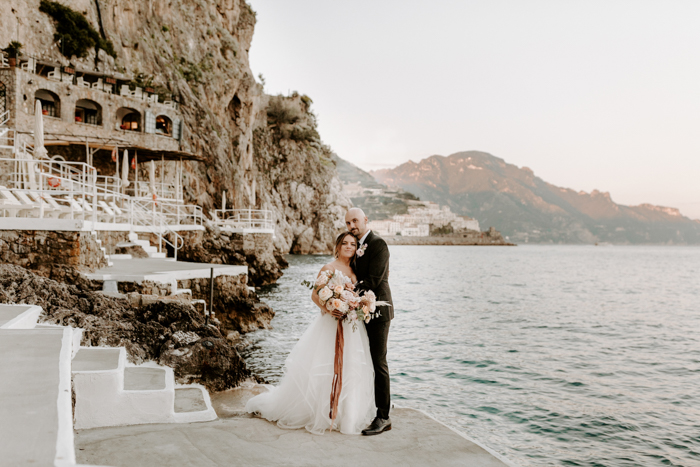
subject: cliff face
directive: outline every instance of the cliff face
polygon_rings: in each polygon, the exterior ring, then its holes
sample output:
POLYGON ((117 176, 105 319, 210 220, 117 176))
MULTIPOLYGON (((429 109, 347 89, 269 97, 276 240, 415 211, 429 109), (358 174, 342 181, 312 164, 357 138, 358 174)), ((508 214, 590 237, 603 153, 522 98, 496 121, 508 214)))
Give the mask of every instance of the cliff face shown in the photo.
POLYGON ((179 102, 185 127, 181 150, 203 154, 207 163, 186 163, 185 194, 187 201, 202 205, 206 211, 221 207, 221 193, 227 191, 227 207, 272 209, 279 227, 274 244, 280 253, 327 253, 337 227, 342 228, 342 213, 350 202, 342 196, 334 165, 327 161, 329 150, 320 143, 314 119, 308 108, 311 100, 297 96, 281 99, 287 103, 279 106, 280 98, 265 95, 261 84, 256 82, 249 66, 248 56, 255 25, 255 13, 244 0, 174 0, 169 2, 114 0, 66 0, 62 3, 83 14, 98 31, 102 28, 115 47, 116 60, 102 51, 91 51, 86 58, 64 58, 53 38, 55 28, 51 18, 39 10, 39 0, 28 0, 24 2, 3 2, 0 6, 0 46, 5 46, 10 40, 19 39, 28 55, 66 64, 71 63, 81 69, 123 73, 147 80, 152 77, 152 85, 167 88, 179 102), (285 112, 294 107, 300 110, 299 116, 292 109, 292 120, 285 112))
POLYGON ((550 184, 538 177, 527 167, 519 168, 487 153, 470 151, 447 156, 432 156, 417 163, 408 162, 393 169, 386 169, 371 173, 379 182, 401 187, 427 200, 449 205, 454 212, 476 218, 481 224, 492 225, 517 242, 590 243, 601 241, 620 243, 659 243, 700 244, 700 221, 694 221, 681 215, 677 209, 650 205, 626 206, 615 203, 608 193, 595 190, 590 193, 580 192, 550 184))

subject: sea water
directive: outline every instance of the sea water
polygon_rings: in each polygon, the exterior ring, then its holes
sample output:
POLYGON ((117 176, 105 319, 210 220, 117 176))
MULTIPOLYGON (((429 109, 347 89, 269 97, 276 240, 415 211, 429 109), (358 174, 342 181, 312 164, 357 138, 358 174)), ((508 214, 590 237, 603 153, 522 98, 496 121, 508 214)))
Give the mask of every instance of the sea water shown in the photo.
MULTIPOLYGON (((428 246, 390 246, 390 283, 396 309, 387 344, 393 403, 423 409, 521 466, 700 466, 700 247, 608 246, 529 246, 505 247, 428 246)), ((318 311, 300 281, 314 278, 321 266, 332 259, 327 256, 287 256, 290 266, 276 285, 265 288, 260 295, 277 312, 270 329, 248 334, 251 343, 244 355, 252 371, 272 382, 280 380, 286 355, 318 311)))

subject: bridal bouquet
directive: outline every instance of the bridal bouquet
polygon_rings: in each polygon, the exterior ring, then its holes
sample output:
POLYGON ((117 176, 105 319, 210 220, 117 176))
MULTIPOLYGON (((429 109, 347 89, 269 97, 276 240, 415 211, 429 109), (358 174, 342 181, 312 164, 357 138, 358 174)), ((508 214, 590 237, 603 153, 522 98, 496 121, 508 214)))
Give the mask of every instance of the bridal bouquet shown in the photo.
POLYGON ((354 290, 355 286, 349 278, 339 271, 332 272, 327 270, 321 272, 313 285, 308 280, 301 283, 316 291, 323 306, 330 312, 337 310, 345 314, 341 320, 350 322, 353 326, 353 330, 357 330, 357 321, 363 321, 367 323, 373 318, 380 315, 376 308, 385 302, 377 302, 375 294, 371 291, 367 291, 360 295, 354 290))

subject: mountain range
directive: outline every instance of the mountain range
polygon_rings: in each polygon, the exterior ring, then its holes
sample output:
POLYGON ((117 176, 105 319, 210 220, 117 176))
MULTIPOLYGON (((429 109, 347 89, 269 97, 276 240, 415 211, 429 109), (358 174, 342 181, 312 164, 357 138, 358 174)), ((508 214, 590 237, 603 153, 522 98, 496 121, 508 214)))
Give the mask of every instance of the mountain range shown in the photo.
POLYGON ((476 151, 467 151, 445 156, 432 156, 417 162, 410 161, 393 168, 369 172, 377 182, 401 188, 418 196, 422 200, 449 206, 456 213, 476 218, 483 227, 494 226, 512 241, 544 243, 587 243, 606 242, 620 244, 700 244, 700 222, 683 216, 678 209, 647 204, 628 206, 615 203, 609 193, 595 190, 589 193, 556 186, 539 178, 528 167, 518 167, 488 153, 476 151))

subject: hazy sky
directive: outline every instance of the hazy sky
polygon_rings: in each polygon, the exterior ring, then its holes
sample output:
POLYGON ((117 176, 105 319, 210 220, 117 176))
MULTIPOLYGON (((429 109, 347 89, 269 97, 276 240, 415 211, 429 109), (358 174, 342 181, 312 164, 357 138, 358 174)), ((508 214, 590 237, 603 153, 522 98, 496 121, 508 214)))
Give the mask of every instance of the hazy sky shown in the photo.
POLYGON ((252 70, 265 76, 267 94, 298 92, 312 97, 322 139, 342 157, 367 170, 396 166, 406 161, 467 150, 482 150, 519 166, 528 166, 545 181, 578 190, 609 190, 614 201, 624 204, 650 203, 678 207, 689 217, 700 217, 700 1, 531 0, 429 1, 250 0, 258 20, 250 54, 252 70))

